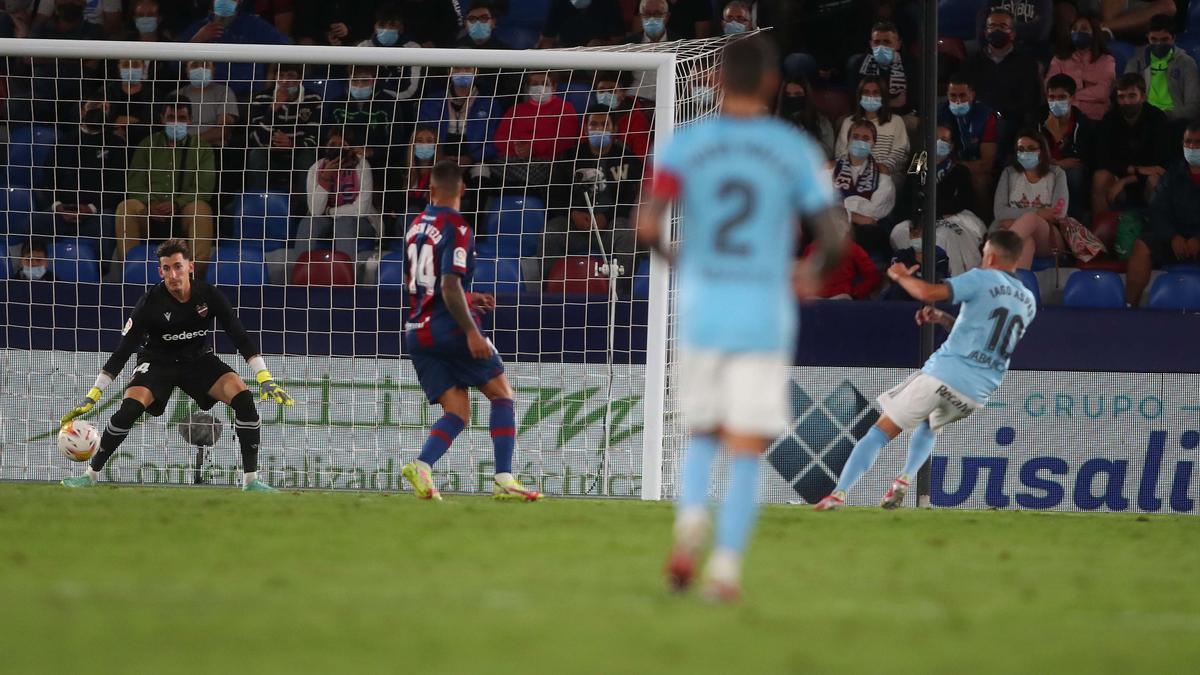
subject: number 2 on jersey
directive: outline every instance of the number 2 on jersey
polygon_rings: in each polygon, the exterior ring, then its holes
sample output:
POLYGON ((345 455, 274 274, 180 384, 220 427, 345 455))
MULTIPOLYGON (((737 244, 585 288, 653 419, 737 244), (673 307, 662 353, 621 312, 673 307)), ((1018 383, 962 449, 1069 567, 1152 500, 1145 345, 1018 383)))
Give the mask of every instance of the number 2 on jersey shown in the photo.
POLYGON ((409 293, 415 295, 419 286, 424 289, 425 294, 429 295, 433 294, 436 281, 436 276, 434 270, 434 246, 429 243, 425 243, 418 249, 416 242, 408 245, 406 255, 409 265, 409 280, 408 289, 409 293))
POLYGON ((753 187, 745 181, 734 179, 729 179, 722 184, 718 191, 720 199, 727 202, 734 202, 736 206, 730 215, 721 222, 717 229, 715 244, 716 250, 724 254, 735 256, 747 256, 750 252, 750 246, 744 242, 733 242, 733 235, 735 230, 746 223, 754 211, 756 204, 756 199, 753 187))

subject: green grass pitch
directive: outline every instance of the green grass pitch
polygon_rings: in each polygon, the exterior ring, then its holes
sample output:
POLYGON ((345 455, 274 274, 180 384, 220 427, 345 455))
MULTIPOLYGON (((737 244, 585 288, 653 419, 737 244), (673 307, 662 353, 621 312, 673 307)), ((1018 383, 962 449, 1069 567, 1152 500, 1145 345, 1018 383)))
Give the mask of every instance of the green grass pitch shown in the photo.
POLYGON ((853 509, 825 515, 800 507, 766 507, 748 559, 745 597, 737 606, 715 606, 665 592, 660 574, 670 531, 671 505, 621 501, 550 500, 539 504, 516 504, 450 495, 444 504, 420 503, 408 494, 302 493, 247 495, 231 489, 105 487, 86 491, 0 483, 0 673, 734 673, 1195 673, 1200 665, 1200 519, 1191 517, 853 509))

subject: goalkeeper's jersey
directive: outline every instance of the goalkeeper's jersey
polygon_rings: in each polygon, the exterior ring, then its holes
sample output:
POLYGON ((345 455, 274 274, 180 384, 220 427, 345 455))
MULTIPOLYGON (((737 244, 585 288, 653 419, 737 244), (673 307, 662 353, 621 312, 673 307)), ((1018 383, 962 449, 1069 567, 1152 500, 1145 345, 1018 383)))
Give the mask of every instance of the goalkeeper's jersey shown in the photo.
POLYGON ((201 280, 194 280, 191 286, 191 294, 188 300, 181 303, 173 297, 161 281, 139 300, 122 330, 122 340, 102 369, 114 377, 122 370, 130 355, 138 351, 138 361, 187 361, 213 351, 209 335, 214 332, 213 321, 217 320, 243 356, 248 359, 259 354, 258 347, 242 325, 225 295, 218 289, 201 280))

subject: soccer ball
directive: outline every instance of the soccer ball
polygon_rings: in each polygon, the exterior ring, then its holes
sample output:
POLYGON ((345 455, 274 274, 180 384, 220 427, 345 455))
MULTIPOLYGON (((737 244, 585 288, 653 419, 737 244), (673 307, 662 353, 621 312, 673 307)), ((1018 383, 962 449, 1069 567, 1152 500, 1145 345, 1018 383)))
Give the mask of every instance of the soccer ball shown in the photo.
POLYGON ((75 462, 84 462, 90 459, 98 450, 100 442, 100 436, 95 426, 89 422, 81 420, 75 420, 60 430, 57 439, 58 448, 63 455, 75 462))

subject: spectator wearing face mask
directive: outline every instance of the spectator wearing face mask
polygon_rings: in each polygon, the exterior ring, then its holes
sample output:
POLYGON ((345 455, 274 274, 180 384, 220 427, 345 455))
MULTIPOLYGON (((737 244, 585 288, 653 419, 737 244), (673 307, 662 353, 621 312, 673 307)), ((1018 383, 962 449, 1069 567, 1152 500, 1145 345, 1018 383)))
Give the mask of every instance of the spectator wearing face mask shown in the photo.
POLYGON ((1046 87, 1047 113, 1038 130, 1048 142, 1051 164, 1065 170, 1070 196, 1068 214, 1078 219, 1082 218, 1089 197, 1088 187, 1095 142, 1095 125, 1075 104, 1076 89, 1074 79, 1064 74, 1058 74, 1048 79, 1046 87))
MULTIPOLYGON (((891 260, 892 265, 900 263, 910 268, 915 265, 924 266, 923 232, 919 222, 906 221, 908 238, 908 246, 897 250, 891 260)), ((937 280, 943 280, 951 277, 949 256, 941 246, 937 245, 935 249, 935 262, 937 280)), ((914 301, 913 297, 898 284, 890 284, 880 299, 890 301, 914 301)))
POLYGON ((1147 103, 1167 114, 1168 119, 1186 123, 1200 115, 1200 72, 1195 61, 1186 51, 1175 46, 1175 21, 1173 16, 1159 14, 1152 19, 1146 36, 1149 43, 1138 49, 1126 65, 1125 73, 1138 73, 1144 77, 1147 91, 1147 103))
POLYGON ((617 0, 551 0, 550 8, 542 34, 537 44, 539 48, 593 46, 619 44, 626 31, 617 0))
MULTIPOLYGON (((114 259, 116 263, 123 262, 129 249, 145 241, 151 234, 151 226, 170 234, 174 220, 178 218, 187 238, 192 240, 198 276, 202 275, 213 245, 214 225, 212 202, 217 183, 217 159, 212 147, 198 135, 191 132, 191 105, 171 102, 164 105, 159 118, 163 130, 147 137, 134 151, 127 175, 127 198, 117 206, 115 229, 117 244, 114 259)), ((119 264, 114 264, 111 269, 115 276, 121 269, 119 264)))
POLYGON ((829 118, 816 108, 810 96, 811 86, 808 80, 802 75, 797 74, 791 77, 782 85, 777 105, 777 115, 807 132, 823 148, 827 159, 832 159, 837 145, 833 128, 829 118))
POLYGON ((669 3, 665 0, 641 0, 637 16, 641 30, 631 34, 624 40, 628 44, 649 44, 684 39, 670 25, 671 12, 669 3))
POLYGON ((169 100, 185 100, 191 103, 191 120, 190 133, 197 134, 212 147, 222 147, 233 138, 233 131, 241 115, 237 99, 231 88, 216 80, 216 70, 212 61, 189 61, 184 65, 189 84, 171 94, 169 100))
POLYGON ((1171 141, 1170 126, 1164 112, 1146 102, 1145 80, 1140 74, 1127 73, 1119 78, 1115 87, 1117 106, 1106 115, 1097 132, 1095 167, 1092 188, 1092 214, 1100 214, 1119 206, 1139 206, 1148 203, 1161 177, 1165 172, 1175 146, 1171 141))
MULTIPOLYGON (((195 22, 179 35, 179 41, 184 42, 219 44, 290 44, 290 39, 265 20, 249 12, 241 11, 241 4, 252 0, 212 0, 212 14, 195 22)), ((250 97, 253 83, 266 80, 266 69, 264 64, 241 63, 222 63, 215 64, 214 78, 227 83, 231 89, 241 96, 250 97)))
POLYGON ((1179 263, 1200 264, 1200 163, 1200 121, 1192 121, 1183 132, 1183 160, 1174 162, 1161 180, 1150 204, 1149 226, 1134 243, 1128 263, 1126 291, 1126 302, 1136 308, 1140 303, 1142 294, 1150 279, 1152 266, 1179 263))
POLYGON ((1065 243, 1058 225, 1069 209, 1069 194, 1066 176, 1062 169, 1050 163, 1048 146, 1045 139, 1037 131, 1025 130, 1017 134, 1012 163, 1001 175, 996 189, 994 209, 995 219, 992 228, 1009 229, 1023 236, 1025 247, 1017 268, 1030 269, 1035 255, 1046 256, 1055 251, 1065 251, 1065 243))
POLYGON ((105 217, 112 217, 121 201, 125 199, 125 185, 130 146, 116 132, 112 107, 98 94, 88 96, 81 106, 80 124, 71 126, 55 146, 54 175, 51 211, 55 217, 55 236, 78 236, 100 239, 103 234, 105 217))
POLYGON ((939 125, 944 125, 952 130, 954 144, 957 150, 956 160, 966 167, 971 174, 976 196, 975 211, 982 218, 989 218, 994 194, 994 181, 1000 136, 998 117, 992 108, 976 100, 975 91, 971 81, 960 73, 950 77, 947 87, 947 101, 939 106, 937 119, 939 125))
MULTIPOLYGON (((480 0, 473 3, 464 20, 464 31, 455 44, 457 48, 506 50, 512 48, 496 35, 496 23, 500 15, 500 10, 495 0, 480 0)), ((520 90, 521 81, 520 74, 510 71, 503 72, 496 69, 480 68, 476 74, 474 85, 482 95, 490 97, 503 97, 505 108, 513 103, 520 90)))
POLYGON ((127 140, 132 147, 140 144, 152 131, 154 123, 154 104, 157 97, 153 81, 152 64, 147 61, 123 59, 116 62, 117 78, 105 87, 104 97, 109 109, 110 121, 114 126, 114 132, 127 140))
POLYGON ((1071 26, 1068 42, 1061 47, 1057 55, 1051 60, 1046 82, 1059 75, 1066 75, 1073 79, 1077 88, 1074 98, 1077 106, 1090 120, 1099 121, 1107 113, 1111 102, 1112 85, 1116 78, 1115 61, 1105 46, 1105 37, 1096 18, 1084 16, 1077 19, 1071 26))
POLYGON ((595 183, 603 188, 612 190, 613 204, 619 217, 628 217, 631 210, 638 202, 638 196, 643 173, 643 159, 632 153, 622 144, 614 116, 609 109, 597 106, 588 111, 585 117, 584 135, 575 153, 568 153, 569 158, 559 163, 556 173, 555 185, 568 185, 582 183, 595 183))
POLYGON ((552 160, 578 143, 580 132, 579 118, 573 105, 555 93, 556 78, 552 72, 532 71, 526 74, 525 99, 512 107, 504 115, 496 132, 495 144, 500 156, 509 160, 552 160))
POLYGON ((131 17, 131 24, 127 25, 127 34, 126 39, 148 42, 162 42, 173 41, 173 36, 164 22, 158 0, 137 0, 132 4, 131 17))
POLYGON ((247 189, 253 191, 271 189, 299 193, 304 172, 315 162, 318 143, 322 100, 317 94, 306 90, 303 85, 303 66, 296 64, 280 64, 272 67, 274 81, 255 96, 250 109, 249 148, 247 163, 247 189))
MULTIPOLYGON (((981 250, 988 226, 973 212, 975 199, 970 171, 958 160, 951 127, 939 124, 935 168, 937 187, 935 211, 937 247, 947 255, 948 270, 944 276, 956 275, 979 266, 982 260, 981 250)), ((914 218, 897 224, 892 230, 890 238, 891 246, 898 256, 905 249, 921 249, 921 243, 910 240, 922 233, 924 198, 919 181, 910 181, 909 206, 905 211, 914 213, 914 218)))
POLYGON ((1004 9, 1014 16, 1014 43, 1018 48, 1042 56, 1049 56, 1047 48, 1050 44, 1050 36, 1055 20, 1055 3, 1051 0, 988 0, 978 13, 977 24, 977 32, 980 40, 986 40, 988 14, 997 9, 1004 9))
POLYGON ((870 52, 864 56, 856 71, 855 82, 865 76, 877 76, 884 80, 887 84, 891 110, 896 114, 904 114, 912 109, 908 100, 909 82, 902 56, 902 44, 897 27, 891 22, 883 21, 877 23, 872 27, 869 42, 870 52))
POLYGON ((639 156, 644 156, 649 152, 652 141, 651 124, 654 104, 636 96, 630 87, 633 75, 626 71, 597 71, 594 88, 596 105, 610 110, 616 126, 616 133, 621 139, 627 150, 639 156))
POLYGON ((433 167, 439 158, 438 133, 435 128, 428 126, 418 126, 413 135, 413 140, 409 147, 405 186, 406 207, 402 212, 409 215, 405 220, 409 220, 411 216, 420 212, 429 204, 429 190, 433 167))
POLYGON ((733 0, 725 5, 721 15, 722 23, 722 32, 726 35, 732 35, 739 34, 754 30, 757 28, 753 10, 750 4, 741 0, 733 0))
MULTIPOLYGON (((376 76, 377 68, 373 66, 356 65, 351 68, 348 94, 345 100, 326 103, 323 126, 340 132, 341 137, 351 136, 366 143, 366 157, 373 168, 375 184, 381 186, 396 185, 397 172, 403 167, 400 146, 406 144, 403 125, 409 118, 395 97, 376 76)), ((391 206, 384 204, 384 210, 391 213, 391 206)), ((387 190, 385 196, 391 195, 391 190, 387 190)))
POLYGON ((876 127, 877 133, 873 143, 873 155, 881 170, 895 178, 907 170, 910 147, 907 129, 902 118, 892 113, 887 86, 882 78, 875 76, 867 76, 860 81, 858 89, 858 105, 854 115, 845 119, 840 128, 835 149, 835 157, 845 157, 847 153, 850 127, 860 121, 867 121, 876 127))
POLYGON ((60 6, 65 12, 65 16, 75 17, 77 10, 80 17, 85 23, 99 30, 103 38, 118 39, 121 33, 123 8, 121 0, 39 0, 33 25, 38 26, 52 22, 59 13, 60 6))
MULTIPOLYGON (((359 43, 359 47, 382 47, 421 48, 420 44, 405 33, 404 17, 398 4, 390 2, 379 6, 375 16, 374 32, 370 38, 359 43)), ((376 87, 397 100, 403 102, 415 101, 419 96, 423 79, 423 69, 418 66, 381 66, 377 68, 376 87)), ((415 112, 415 108, 405 110, 410 118, 415 112)))
POLYGON ((22 244, 15 271, 15 277, 19 279, 43 281, 54 281, 54 276, 50 266, 50 262, 47 258, 47 247, 44 241, 40 239, 34 238, 26 241, 22 244))
MULTIPOLYGON (((1042 90, 1038 64, 1034 57, 1015 48, 1014 39, 1015 18, 1009 10, 995 8, 987 17, 984 49, 963 61, 962 72, 974 85, 977 99, 997 111, 1006 124, 1014 128, 1036 122, 1036 115, 1042 103, 1042 90)), ((1001 140, 1007 137, 1002 128, 1001 140)))
MULTIPOLYGON (((25 74, 20 59, 5 59, 5 65, 14 71, 9 73, 9 119, 22 122, 34 120, 41 122, 74 122, 79 110, 78 102, 82 100, 85 88, 104 78, 106 62, 101 60, 34 58, 31 64, 32 78, 17 81, 11 75, 25 74)), ((43 20, 32 28, 31 37, 39 39, 72 40, 104 40, 104 33, 99 24, 86 21, 84 14, 85 0, 60 0, 49 15, 38 15, 43 20)))
POLYGON ((831 180, 835 191, 840 194, 849 218, 853 239, 870 252, 879 253, 887 250, 888 233, 879 222, 889 217, 895 205, 896 193, 895 183, 874 155, 877 144, 877 127, 871 120, 857 119, 849 123, 846 131, 847 154, 836 159, 832 168, 831 180))
POLYGON ((338 129, 331 129, 327 134, 320 158, 309 168, 307 176, 307 199, 309 216, 300 221, 294 246, 297 252, 325 248, 325 241, 332 240, 334 249, 343 252, 354 260, 360 250, 374 247, 378 240, 378 212, 374 209, 372 197, 374 190, 373 173, 364 148, 352 129, 344 133, 338 129))

